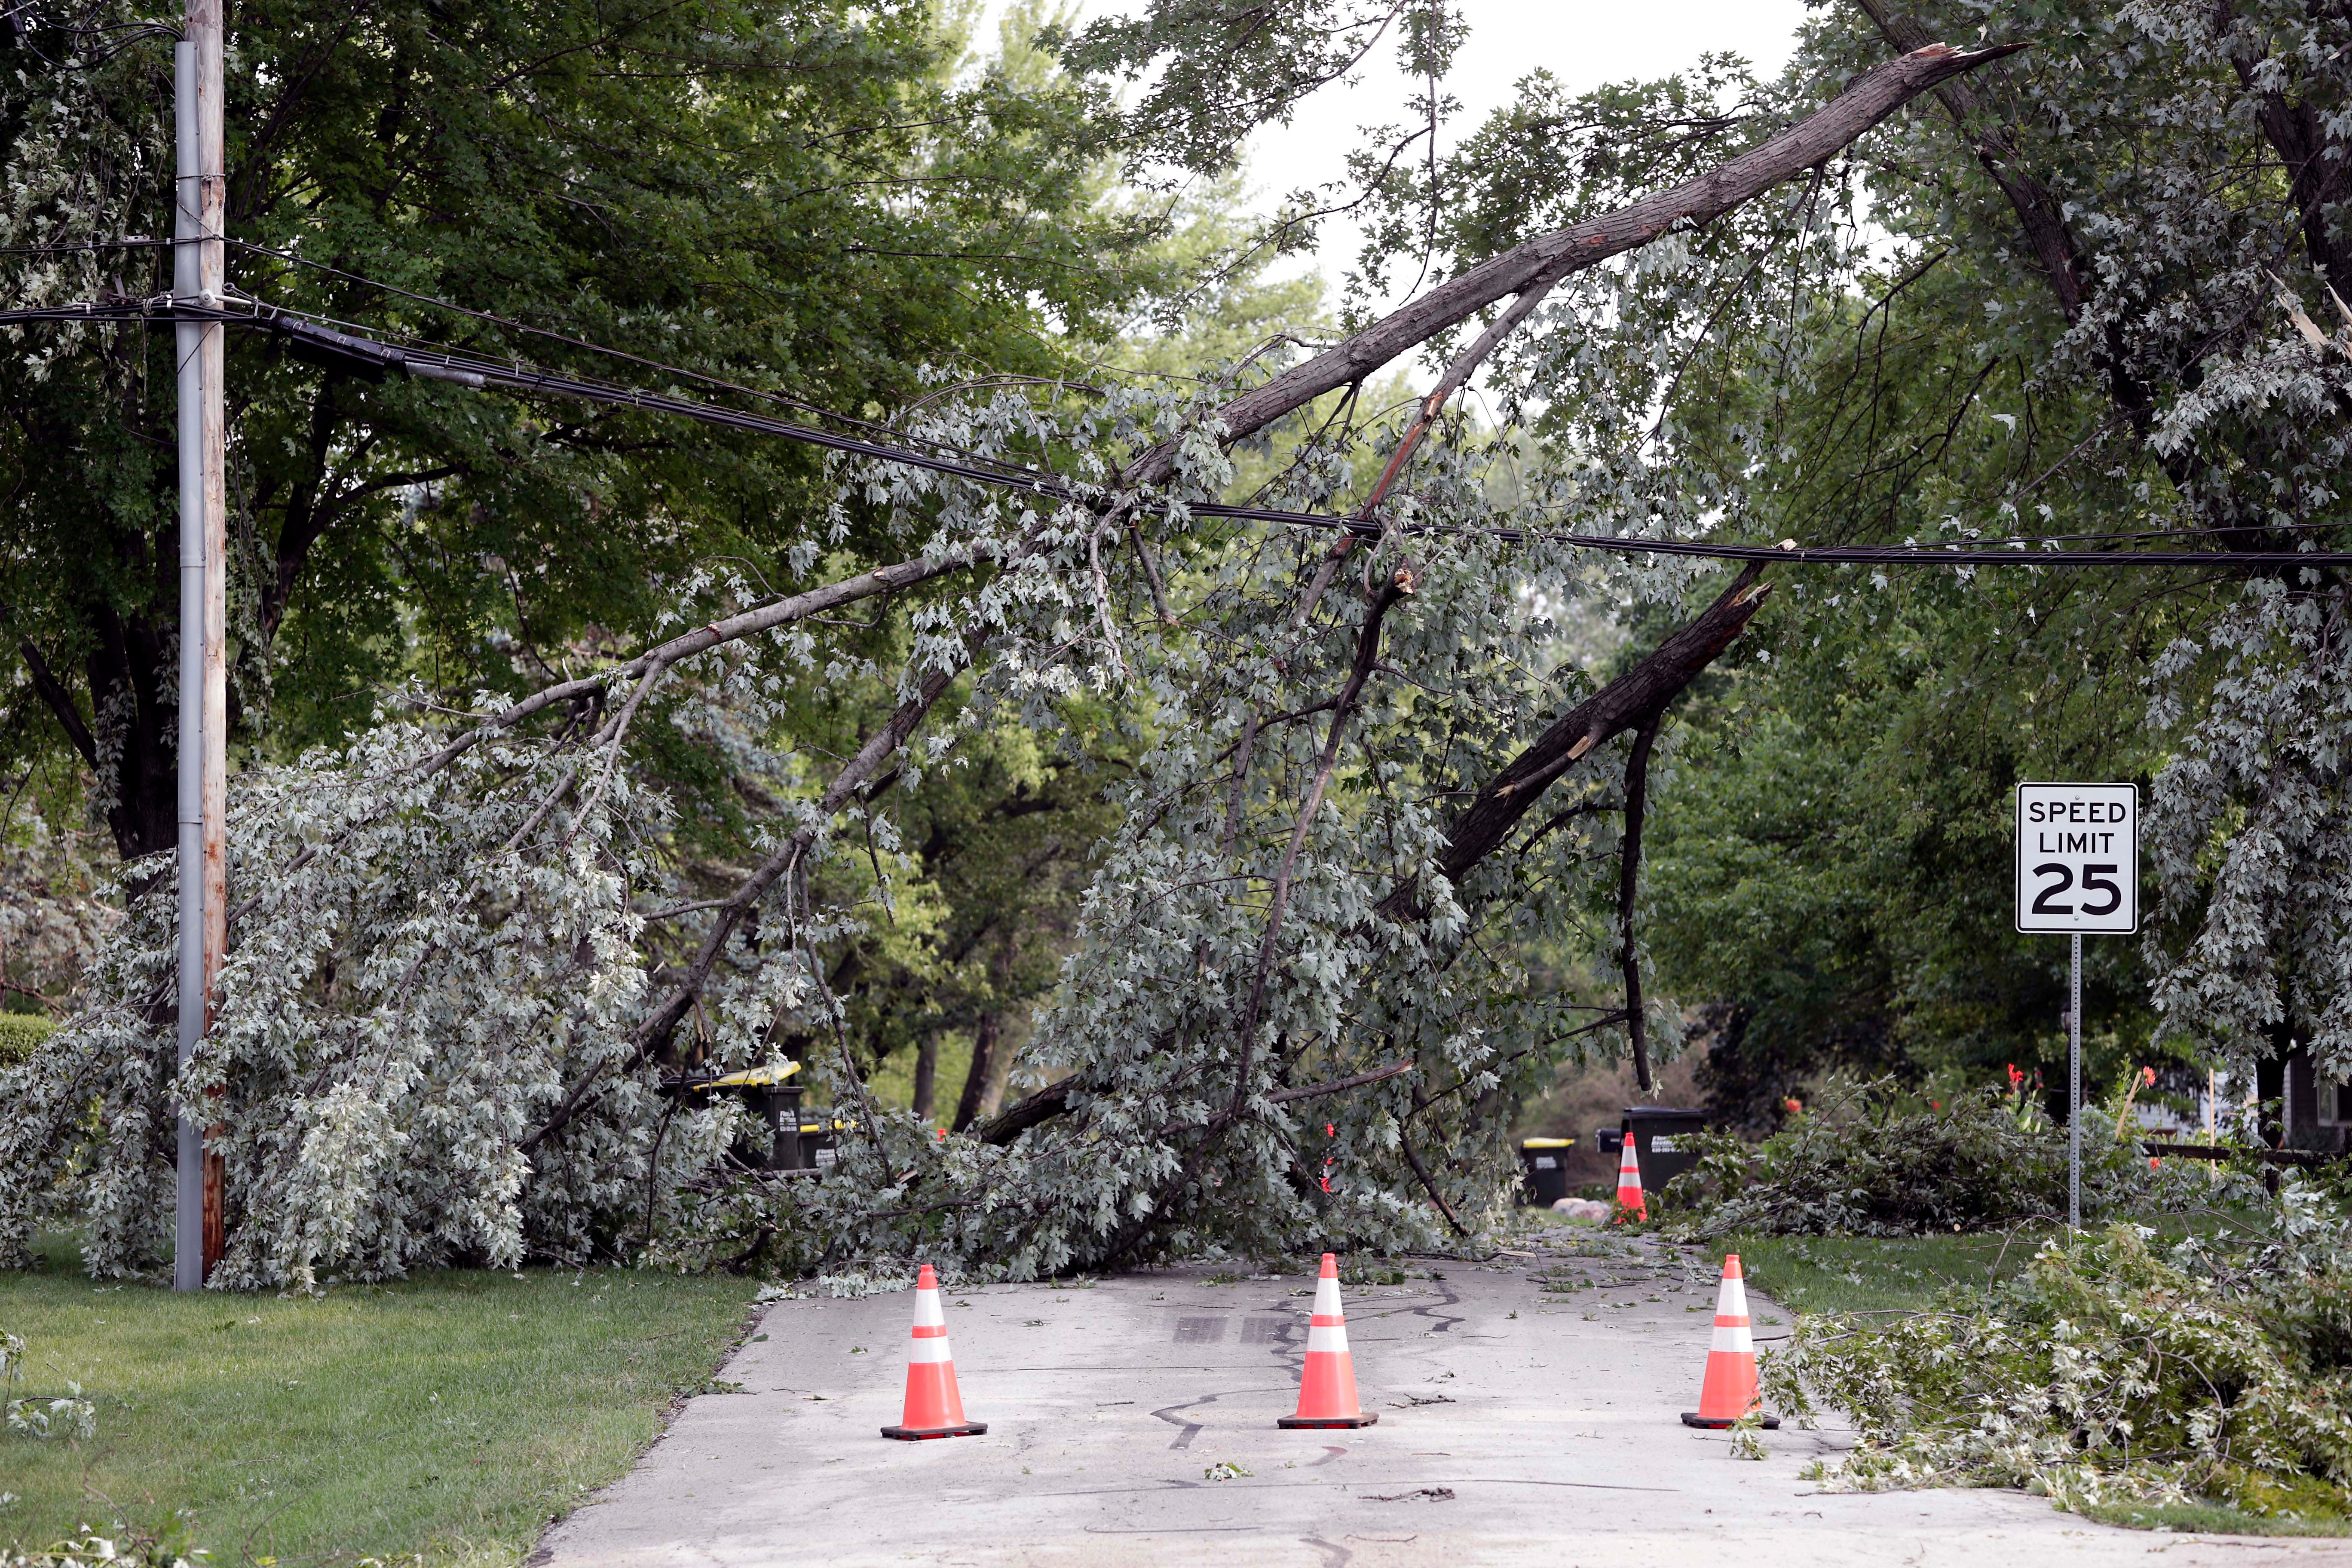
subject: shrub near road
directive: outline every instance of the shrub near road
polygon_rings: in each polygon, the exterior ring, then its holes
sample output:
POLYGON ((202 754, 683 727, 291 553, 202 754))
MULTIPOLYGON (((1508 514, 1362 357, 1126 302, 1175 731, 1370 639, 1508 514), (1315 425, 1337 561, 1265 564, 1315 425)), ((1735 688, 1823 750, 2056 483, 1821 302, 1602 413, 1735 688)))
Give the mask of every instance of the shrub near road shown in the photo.
MULTIPOLYGON (((1990 1089, 1960 1092, 1945 1104, 1916 1100, 1886 1079, 1827 1096, 1784 1131, 1755 1146, 1732 1137, 1708 1138, 1701 1165, 1668 1190, 1668 1200, 1700 1207, 1683 1227, 1694 1238, 1740 1235, 1843 1235, 1885 1237, 1969 1231, 2066 1217, 2068 1163, 2065 1140, 2015 1098, 1990 1089)), ((2094 1108, 2086 1107, 2083 1158, 2083 1211, 2090 1219, 2148 1201, 2152 1176, 2133 1148, 2106 1134, 2094 1108)))
POLYGON ((192 1513, 179 1535, 225 1564, 267 1558, 325 1565, 417 1556, 431 1565, 519 1562, 548 1519, 621 1474, 658 1431, 676 1394, 703 1385, 741 1328, 753 1287, 746 1281, 619 1271, 427 1274, 396 1286, 339 1288, 316 1300, 177 1295, 139 1283, 91 1287, 63 1246, 50 1247, 41 1271, 0 1277, 0 1329, 26 1341, 25 1364, 7 1397, 60 1394, 77 1382, 94 1405, 95 1435, 86 1443, 0 1432, 0 1489, 17 1496, 0 1511, 0 1542, 33 1551, 89 1528, 110 1535, 171 1533, 178 1510, 192 1513))

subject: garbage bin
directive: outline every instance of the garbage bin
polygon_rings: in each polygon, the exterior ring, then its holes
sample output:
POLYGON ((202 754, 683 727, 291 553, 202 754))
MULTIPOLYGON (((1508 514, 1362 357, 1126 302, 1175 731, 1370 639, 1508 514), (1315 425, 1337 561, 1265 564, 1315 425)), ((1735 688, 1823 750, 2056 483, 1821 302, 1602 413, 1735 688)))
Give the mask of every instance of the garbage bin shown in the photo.
POLYGON ((1576 1142, 1571 1138, 1531 1138, 1521 1141, 1520 1155, 1524 1170, 1520 1203, 1547 1208, 1568 1194, 1567 1151, 1576 1142))
POLYGON ((1673 1178, 1696 1166, 1699 1154, 1688 1145, 1688 1135, 1702 1131, 1706 1125, 1705 1113, 1691 1110, 1645 1106, 1625 1108, 1619 1139, 1633 1137, 1644 1194, 1658 1192, 1673 1178))
POLYGON ((855 1123, 834 1116, 830 1111, 819 1110, 803 1113, 798 1131, 803 1160, 808 1168, 820 1172, 830 1170, 836 1162, 840 1133, 854 1127, 855 1123))
POLYGON ((807 1163, 801 1149, 799 1103, 803 1092, 803 1085, 787 1081, 801 1069, 799 1062, 786 1062, 780 1069, 758 1068, 714 1077, 693 1071, 664 1082, 665 1091, 681 1096, 726 1095, 740 1099, 764 1124, 769 1133, 763 1148, 751 1139, 740 1140, 733 1152, 745 1165, 772 1171, 801 1169, 807 1163))

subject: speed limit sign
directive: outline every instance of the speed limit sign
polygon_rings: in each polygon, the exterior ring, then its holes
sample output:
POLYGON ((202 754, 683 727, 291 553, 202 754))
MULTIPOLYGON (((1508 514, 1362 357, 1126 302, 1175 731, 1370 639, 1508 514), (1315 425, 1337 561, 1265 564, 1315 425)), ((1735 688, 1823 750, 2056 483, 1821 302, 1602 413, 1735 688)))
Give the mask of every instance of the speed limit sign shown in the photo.
POLYGON ((2016 927, 2020 932, 2068 934, 2071 939, 2069 1006, 2064 1019, 2068 1039, 2069 1225, 2079 1230, 2082 1123, 2083 937, 2087 933, 2131 934, 2137 927, 2137 797, 2135 784, 2021 783, 2016 787, 2016 927))
POLYGON ((2132 933, 2137 929, 2137 805, 2136 785, 2129 784, 2036 784, 2016 785, 2016 930, 2030 933, 2132 933))

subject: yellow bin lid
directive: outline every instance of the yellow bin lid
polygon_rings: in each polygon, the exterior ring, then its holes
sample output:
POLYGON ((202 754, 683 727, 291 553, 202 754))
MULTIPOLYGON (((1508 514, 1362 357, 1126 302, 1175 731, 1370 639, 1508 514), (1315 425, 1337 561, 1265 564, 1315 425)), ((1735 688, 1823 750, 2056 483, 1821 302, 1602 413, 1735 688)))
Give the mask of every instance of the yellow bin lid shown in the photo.
POLYGON ((779 1083, 800 1070, 802 1063, 791 1060, 779 1068, 754 1068, 725 1076, 693 1086, 705 1091, 724 1087, 765 1087, 779 1083))
POLYGON ((1554 1149, 1570 1147, 1576 1141, 1572 1138, 1530 1138, 1523 1140, 1520 1146, 1524 1149, 1554 1149))

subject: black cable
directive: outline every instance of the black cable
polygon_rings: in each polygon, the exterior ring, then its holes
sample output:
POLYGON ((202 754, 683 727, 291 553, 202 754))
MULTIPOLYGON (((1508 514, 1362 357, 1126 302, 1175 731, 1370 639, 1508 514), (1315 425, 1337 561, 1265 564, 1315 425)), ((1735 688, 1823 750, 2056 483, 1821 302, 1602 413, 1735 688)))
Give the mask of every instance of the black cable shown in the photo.
MULTIPOLYGON (((224 243, 509 330, 546 339, 649 368, 673 376, 766 400, 847 426, 903 440, 914 440, 949 451, 974 463, 993 464, 1016 476, 1024 472, 1019 465, 984 456, 935 438, 907 435, 889 426, 858 418, 786 395, 753 388, 438 298, 428 296, 289 252, 230 238, 224 243)), ((1985 550, 2011 546, 2034 547, 2048 542, 2100 541, 2210 537, 2209 531, 2190 528, 2099 533, 2042 534, 1982 537, 1949 542, 1957 547, 1985 550)), ((257 305, 298 314, 362 335, 383 336, 383 331, 254 300, 257 305)), ((2344 527, 2343 523, 2290 522, 2243 531, 2251 532, 2282 532, 2344 527)), ((124 243, 169 246, 179 241, 147 240, 124 243)), ((405 334, 394 334, 407 342, 425 342, 405 334)), ((1917 549, 1936 549, 1941 546, 1911 546, 1917 549)))
POLYGON ((551 330, 538 327, 436 297, 428 296, 289 252, 231 238, 226 244, 520 333, 535 336, 633 363, 687 380, 769 401, 851 426, 940 447, 977 461, 990 461, 946 443, 898 432, 889 426, 849 416, 782 394, 751 387, 647 358, 551 330))
MULTIPOLYGON (((1100 499, 1036 469, 990 468, 688 399, 433 350, 404 348, 319 325, 303 314, 268 306, 273 315, 183 307, 163 297, 157 300, 0 311, 0 326, 39 321, 119 321, 189 319, 280 331, 299 356, 378 382, 393 372, 468 386, 535 394, 690 418, 714 426, 766 435, 1093 509, 1100 499)), ((1627 554, 1673 555, 1723 560, 1865 565, 2092 567, 2352 565, 2348 552, 2061 552, 1951 546, 1763 546, 1654 538, 1561 533, 1505 526, 1407 525, 1405 533, 1476 533, 1508 542, 1536 542, 1627 554)), ((1385 530, 1377 521, 1200 500, 1169 505, 1195 515, 1378 536, 1385 530)))

